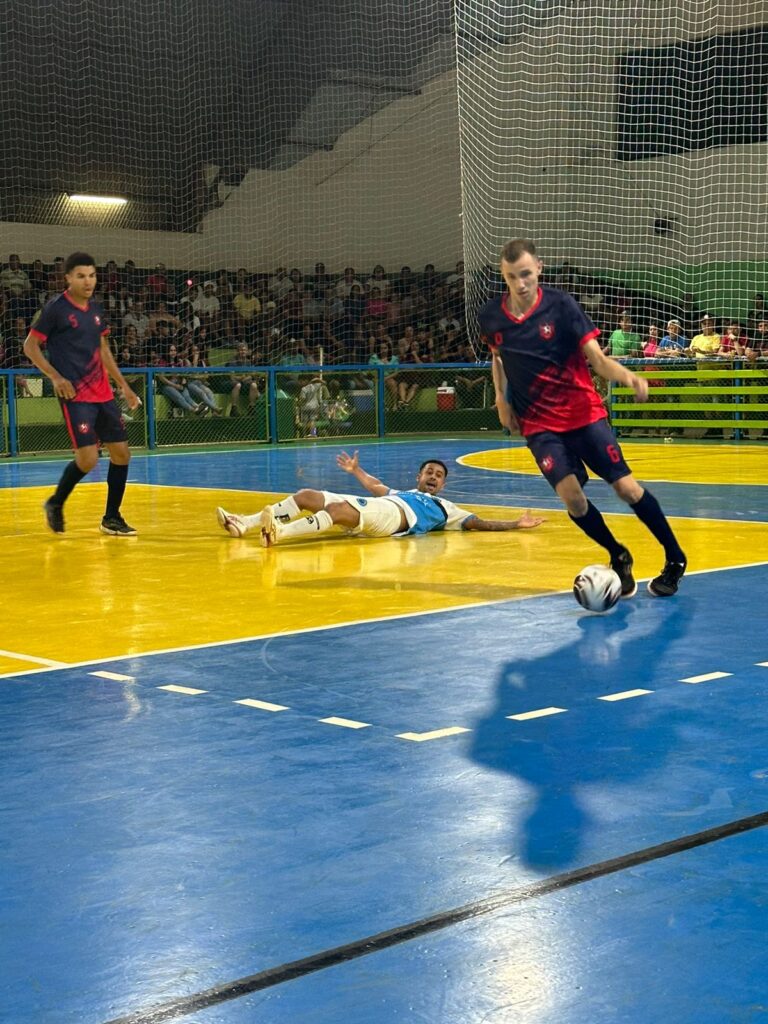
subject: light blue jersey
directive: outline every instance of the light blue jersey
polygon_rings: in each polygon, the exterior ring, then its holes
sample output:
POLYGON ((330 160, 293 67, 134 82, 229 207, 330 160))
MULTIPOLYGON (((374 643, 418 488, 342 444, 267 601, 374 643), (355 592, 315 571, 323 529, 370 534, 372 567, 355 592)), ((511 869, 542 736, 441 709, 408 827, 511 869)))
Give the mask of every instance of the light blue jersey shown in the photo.
POLYGON ((391 490, 386 497, 395 502, 404 510, 408 523, 407 534, 422 534, 444 529, 453 530, 464 528, 464 523, 469 519, 474 518, 473 514, 463 509, 446 499, 436 497, 416 489, 404 491, 391 490))

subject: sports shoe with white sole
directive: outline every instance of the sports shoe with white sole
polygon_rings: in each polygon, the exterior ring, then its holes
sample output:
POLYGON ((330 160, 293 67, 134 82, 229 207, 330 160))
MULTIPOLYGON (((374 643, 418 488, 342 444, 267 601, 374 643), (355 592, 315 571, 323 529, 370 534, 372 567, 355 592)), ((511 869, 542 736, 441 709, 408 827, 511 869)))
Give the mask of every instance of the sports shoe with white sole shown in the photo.
POLYGON ((104 516, 100 525, 100 531, 104 534, 112 536, 137 536, 137 531, 124 520, 119 514, 118 516, 104 516))
POLYGON ((261 516, 261 545, 266 548, 273 546, 278 543, 279 529, 279 525, 274 514, 274 510, 271 505, 267 505, 263 510, 261 516))
POLYGON ((678 562, 666 561, 661 573, 648 583, 648 592, 655 597, 666 597, 673 596, 677 592, 679 583, 683 576, 687 567, 687 561, 678 562))
POLYGON ((229 513, 219 506, 216 510, 217 521, 222 528, 232 536, 238 538, 243 537, 248 530, 242 518, 235 514, 229 513))

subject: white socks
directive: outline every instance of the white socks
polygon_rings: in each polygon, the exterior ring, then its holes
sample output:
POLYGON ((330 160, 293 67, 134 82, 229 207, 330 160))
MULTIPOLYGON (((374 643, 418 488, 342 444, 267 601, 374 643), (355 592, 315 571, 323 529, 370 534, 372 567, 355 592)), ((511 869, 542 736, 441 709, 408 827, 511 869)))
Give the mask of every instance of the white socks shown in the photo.
POLYGON ((278 531, 280 541, 325 532, 333 527, 333 521, 329 513, 325 510, 321 510, 309 516, 297 519, 287 524, 279 524, 278 531))
POLYGON ((275 518, 278 522, 290 521, 295 519, 302 514, 293 496, 289 497, 272 505, 275 518))

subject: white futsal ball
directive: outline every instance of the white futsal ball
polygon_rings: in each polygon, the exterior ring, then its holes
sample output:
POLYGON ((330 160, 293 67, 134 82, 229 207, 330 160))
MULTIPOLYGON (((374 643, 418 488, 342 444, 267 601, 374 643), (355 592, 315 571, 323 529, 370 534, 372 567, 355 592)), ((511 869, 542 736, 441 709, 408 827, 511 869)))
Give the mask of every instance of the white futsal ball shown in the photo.
POLYGON ((574 595, 581 606, 592 612, 603 613, 614 607, 621 597, 621 582, 616 572, 611 568, 601 564, 585 566, 574 580, 573 589, 574 595))

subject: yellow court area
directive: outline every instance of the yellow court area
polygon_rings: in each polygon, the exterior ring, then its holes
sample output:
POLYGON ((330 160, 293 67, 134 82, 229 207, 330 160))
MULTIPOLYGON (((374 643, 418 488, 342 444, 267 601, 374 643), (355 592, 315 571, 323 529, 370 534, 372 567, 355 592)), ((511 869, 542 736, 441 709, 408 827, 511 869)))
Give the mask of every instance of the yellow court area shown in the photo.
MULTIPOLYGON (((104 484, 81 484, 67 503, 67 534, 52 536, 43 523, 41 504, 51 488, 34 487, 0 490, 0 557, 12 576, 0 629, 0 674, 18 673, 56 662, 73 663, 463 606, 563 591, 581 566, 598 559, 595 547, 575 529, 563 511, 543 511, 547 522, 537 530, 488 534, 452 532, 400 539, 355 539, 340 535, 263 550, 256 536, 233 540, 218 527, 213 510, 219 504, 236 511, 254 511, 277 496, 271 494, 146 485, 131 483, 125 505, 126 518, 141 532, 136 538, 103 537, 97 530, 106 497, 104 484)), ((686 548, 691 572, 754 563, 768 548, 768 523, 686 519, 672 520, 686 548)), ((661 568, 660 550, 632 514, 606 517, 622 541, 634 551, 637 578, 648 578, 661 568)), ((521 509, 468 506, 485 517, 513 518, 521 509)))
MULTIPOLYGON (((631 442, 623 444, 623 453, 638 480, 720 485, 737 484, 768 485, 768 448, 764 445, 723 445, 675 443, 646 443, 634 446, 631 442)), ((539 476, 539 470, 529 450, 523 446, 478 452, 461 457, 458 461, 467 466, 493 471, 539 476)))

